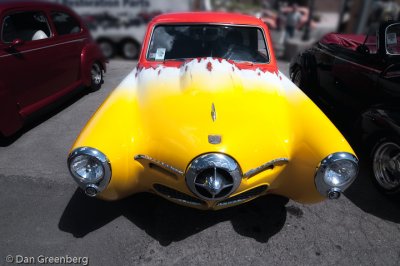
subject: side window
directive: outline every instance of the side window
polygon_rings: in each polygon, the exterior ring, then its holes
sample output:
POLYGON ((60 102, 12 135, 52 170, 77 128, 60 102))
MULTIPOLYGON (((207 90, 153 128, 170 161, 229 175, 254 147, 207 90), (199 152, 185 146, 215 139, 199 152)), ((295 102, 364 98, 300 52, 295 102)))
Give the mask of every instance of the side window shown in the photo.
POLYGON ((51 12, 51 17, 55 26, 56 30, 59 35, 65 35, 69 34, 78 33, 82 30, 80 24, 75 18, 68 14, 63 12, 51 12))
POLYGON ((9 15, 4 18, 3 23, 1 37, 3 42, 7 43, 11 43, 14 39, 20 39, 24 41, 33 41, 43 39, 50 37, 50 30, 48 22, 46 17, 43 12, 30 11, 28 12, 21 12, 9 15))
POLYGON ((269 57, 268 52, 266 45, 266 41, 262 32, 260 29, 257 29, 257 33, 258 47, 258 52, 263 55, 267 58, 269 57))

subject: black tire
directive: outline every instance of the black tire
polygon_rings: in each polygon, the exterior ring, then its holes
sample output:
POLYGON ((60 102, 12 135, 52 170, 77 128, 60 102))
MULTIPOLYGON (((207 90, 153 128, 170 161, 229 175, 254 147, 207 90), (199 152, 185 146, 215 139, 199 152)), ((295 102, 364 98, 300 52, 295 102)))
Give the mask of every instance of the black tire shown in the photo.
POLYGON ((371 176, 374 183, 380 191, 387 195, 393 196, 400 194, 400 142, 392 138, 383 137, 378 140, 371 150, 370 156, 371 168, 371 176))
POLYGON ((304 89, 301 87, 304 87, 304 78, 300 67, 296 67, 293 72, 292 77, 292 82, 298 87, 302 89, 304 89))
POLYGON ((104 82, 103 77, 103 70, 102 66, 98 62, 94 62, 92 65, 90 72, 91 77, 91 82, 90 89, 91 91, 95 91, 99 90, 104 82))
POLYGON ((130 60, 139 58, 138 57, 140 52, 140 48, 138 43, 133 40, 126 40, 122 42, 121 41, 120 50, 120 54, 126 59, 130 59, 130 60))
POLYGON ((104 39, 101 39, 97 41, 97 42, 105 58, 110 58, 114 57, 116 51, 114 43, 108 40, 104 39))

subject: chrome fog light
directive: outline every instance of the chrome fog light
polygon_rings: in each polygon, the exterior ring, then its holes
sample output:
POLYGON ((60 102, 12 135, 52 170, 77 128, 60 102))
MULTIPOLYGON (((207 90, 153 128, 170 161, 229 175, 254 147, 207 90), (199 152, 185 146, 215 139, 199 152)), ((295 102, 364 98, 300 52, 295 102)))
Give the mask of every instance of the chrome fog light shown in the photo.
POLYGON ((88 147, 81 147, 76 149, 69 155, 68 160, 68 164, 69 170, 72 176, 81 188, 85 190, 89 196, 95 196, 99 192, 105 189, 110 181, 111 177, 111 167, 108 159, 103 153, 96 149, 88 147))
POLYGON ((85 189, 85 193, 87 196, 94 197, 97 195, 98 191, 98 187, 94 185, 88 185, 85 189))
POLYGON ((345 152, 341 152, 337 153, 334 153, 323 159, 318 167, 315 177, 315 183, 316 187, 320 194, 331 199, 338 198, 343 191, 348 188, 355 179, 358 173, 358 159, 352 154, 345 152))
POLYGON ((337 188, 333 188, 329 190, 327 195, 329 199, 338 199, 341 195, 341 190, 337 188))

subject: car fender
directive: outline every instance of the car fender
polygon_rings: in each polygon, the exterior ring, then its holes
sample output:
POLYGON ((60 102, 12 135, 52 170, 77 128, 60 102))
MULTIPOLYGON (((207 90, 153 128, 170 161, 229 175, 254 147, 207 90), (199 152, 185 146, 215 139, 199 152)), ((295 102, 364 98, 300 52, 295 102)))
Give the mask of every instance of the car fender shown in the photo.
POLYGON ((369 109, 362 113, 361 118, 361 126, 362 136, 363 140, 368 142, 373 141, 380 137, 389 136, 395 136, 400 141, 400 114, 399 110, 394 110, 390 108, 382 107, 375 107, 369 109))
POLYGON ((290 77, 293 78, 293 74, 298 67, 301 70, 302 76, 304 80, 304 85, 308 87, 311 86, 316 85, 318 80, 317 77, 317 67, 316 60, 313 54, 309 51, 305 51, 297 56, 291 63, 290 68, 290 77))
POLYGON ((23 126, 23 119, 19 113, 19 110, 16 98, 9 90, 7 90, 3 82, 0 80, 0 132, 5 136, 10 136, 23 126))
POLYGON ((314 56, 314 55, 309 52, 305 52, 302 56, 300 61, 302 72, 303 70, 303 75, 305 79, 305 83, 309 86, 312 85, 316 85, 318 80, 317 77, 317 67, 316 60, 314 56))
POLYGON ((301 62, 301 58, 303 54, 303 53, 300 54, 296 55, 298 56, 293 57, 290 63, 289 71, 289 75, 292 79, 292 75, 293 75, 295 70, 297 69, 295 68, 302 67, 301 62))
POLYGON ((300 90, 287 78, 283 76, 282 81, 283 87, 281 93, 287 101, 287 105, 292 132, 296 132, 288 142, 291 143, 290 155, 291 161, 285 169, 281 176, 278 187, 274 193, 287 196, 299 202, 306 203, 316 203, 324 198, 316 192, 314 182, 307 182, 307 179, 315 175, 317 167, 322 160, 333 153, 340 152, 346 152, 354 155, 356 154, 339 131, 319 108, 300 90))
POLYGON ((94 62, 98 62, 100 63, 102 67, 104 72, 106 71, 106 61, 100 50, 97 45, 98 44, 93 43, 89 43, 82 49, 81 56, 81 79, 84 85, 86 86, 90 86, 91 84, 91 77, 90 73, 91 67, 94 62))
POLYGON ((140 135, 139 120, 137 113, 137 102, 134 91, 137 87, 135 75, 136 69, 130 73, 102 104, 91 118, 76 140, 70 152, 79 147, 94 147, 104 153, 107 157, 110 163, 112 170, 112 175, 110 183, 105 191, 98 195, 99 197, 106 200, 114 200, 125 197, 131 194, 142 191, 140 186, 138 186, 139 174, 143 171, 142 166, 134 161, 134 153, 132 153, 137 145, 136 138, 140 135))

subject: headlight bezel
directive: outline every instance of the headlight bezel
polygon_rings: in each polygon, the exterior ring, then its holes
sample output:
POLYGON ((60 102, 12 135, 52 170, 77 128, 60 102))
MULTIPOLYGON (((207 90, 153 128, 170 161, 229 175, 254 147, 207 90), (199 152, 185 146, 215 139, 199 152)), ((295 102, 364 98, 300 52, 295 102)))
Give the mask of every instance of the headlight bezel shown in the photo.
POLYGON ((337 192, 342 192, 346 190, 350 186, 357 176, 359 171, 358 160, 356 156, 350 153, 346 152, 337 152, 329 155, 320 162, 317 169, 315 176, 315 185, 319 193, 325 197, 330 197, 330 192, 334 191, 337 192), (336 163, 341 162, 339 161, 349 162, 353 165, 355 172, 354 176, 351 177, 347 180, 338 184, 333 184, 325 181, 325 177, 328 167, 336 163))
POLYGON ((105 189, 109 183, 111 179, 111 166, 110 162, 104 153, 103 153, 97 149, 90 147, 78 147, 71 152, 68 157, 68 168, 70 173, 75 181, 79 186, 81 188, 86 191, 89 188, 94 189, 98 192, 88 196, 94 196, 105 189), (101 166, 103 170, 103 176, 95 180, 85 180, 78 174, 71 169, 71 163, 79 156, 88 157, 97 161, 101 166))

